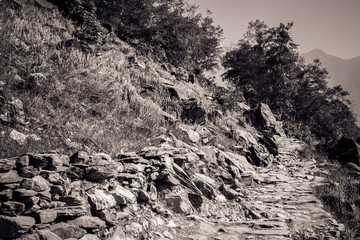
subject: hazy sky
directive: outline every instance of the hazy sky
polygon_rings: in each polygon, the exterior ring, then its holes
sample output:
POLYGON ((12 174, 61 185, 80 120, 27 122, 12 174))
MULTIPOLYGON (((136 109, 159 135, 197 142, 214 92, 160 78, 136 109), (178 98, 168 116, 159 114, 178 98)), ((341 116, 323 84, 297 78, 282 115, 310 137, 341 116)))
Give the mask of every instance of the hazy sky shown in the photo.
POLYGON ((223 45, 228 46, 232 43, 236 43, 243 35, 247 28, 249 22, 258 19, 265 21, 266 24, 271 27, 277 26, 281 23, 285 23, 293 21, 294 25, 291 31, 294 42, 301 45, 297 48, 301 54, 312 50, 316 48, 323 49, 326 53, 347 59, 352 58, 360 55, 360 0, 186 0, 190 3, 193 3, 200 6, 201 12, 205 12, 207 8, 213 12, 212 16, 216 25, 221 25, 224 30, 224 35, 225 39, 223 45))

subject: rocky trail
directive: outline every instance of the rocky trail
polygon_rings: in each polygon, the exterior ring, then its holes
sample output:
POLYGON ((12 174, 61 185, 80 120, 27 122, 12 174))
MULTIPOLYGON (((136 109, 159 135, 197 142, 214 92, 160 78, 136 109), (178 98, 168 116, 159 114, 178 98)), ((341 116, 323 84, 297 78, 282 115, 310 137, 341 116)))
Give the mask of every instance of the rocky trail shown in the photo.
POLYGON ((322 169, 318 168, 314 159, 299 159, 298 151, 304 147, 302 142, 286 137, 279 124, 275 119, 268 107, 262 107, 250 114, 250 122, 258 128, 237 128, 233 131, 236 135, 238 145, 233 147, 233 151, 228 151, 222 146, 206 145, 213 136, 206 126, 191 127, 183 125, 183 132, 189 135, 192 143, 187 143, 176 138, 172 133, 168 132, 156 137, 149 142, 149 146, 137 152, 122 152, 112 158, 107 154, 81 150, 69 156, 56 152, 24 154, 18 157, 0 159, 0 239, 52 240, 67 239, 91 240, 106 239, 112 240, 135 239, 225 240, 236 239, 340 239, 344 226, 336 222, 313 193, 313 187, 327 183, 321 175, 322 169))
POLYGON ((257 168, 260 183, 256 184, 247 184, 248 194, 245 200, 248 205, 249 215, 252 219, 237 221, 200 222, 194 226, 184 230, 181 239, 222 239, 227 240, 234 239, 341 239, 341 233, 344 229, 343 225, 338 223, 324 208, 320 201, 316 198, 313 192, 313 187, 326 183, 326 179, 318 176, 320 170, 316 165, 314 160, 299 160, 294 152, 301 147, 301 142, 288 138, 277 138, 279 149, 279 155, 277 161, 271 166, 267 168, 257 168))

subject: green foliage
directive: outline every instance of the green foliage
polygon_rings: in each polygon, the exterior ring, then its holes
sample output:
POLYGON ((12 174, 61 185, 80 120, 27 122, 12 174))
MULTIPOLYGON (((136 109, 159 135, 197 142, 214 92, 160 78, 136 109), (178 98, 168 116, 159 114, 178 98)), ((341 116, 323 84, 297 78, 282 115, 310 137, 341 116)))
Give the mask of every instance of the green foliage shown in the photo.
POLYGON ((177 67, 183 67, 190 71, 197 70, 210 70, 217 66, 217 61, 220 51, 219 45, 222 33, 222 29, 218 26, 214 26, 210 13, 204 17, 200 14, 196 13, 197 8, 193 5, 189 5, 182 0, 137 0, 133 1, 127 0, 116 1, 112 0, 95 0, 96 12, 99 19, 105 23, 109 23, 113 26, 115 31, 120 38, 130 43, 134 43, 143 51, 154 56, 161 61, 167 61, 177 67))
POLYGON ((251 103, 263 102, 269 105, 275 114, 290 125, 296 125, 304 133, 310 132, 321 142, 321 146, 327 150, 332 145, 343 135, 354 135, 357 130, 354 117, 349 106, 350 102, 345 98, 348 94, 339 86, 331 88, 326 85, 327 71, 321 68, 321 64, 318 60, 306 65, 297 51, 297 46, 293 41, 289 32, 293 24, 289 22, 287 25, 281 24, 277 27, 270 28, 263 22, 258 20, 250 23, 244 39, 240 40, 236 48, 226 53, 222 63, 226 70, 223 77, 236 86, 236 91, 243 91, 246 99, 251 103))

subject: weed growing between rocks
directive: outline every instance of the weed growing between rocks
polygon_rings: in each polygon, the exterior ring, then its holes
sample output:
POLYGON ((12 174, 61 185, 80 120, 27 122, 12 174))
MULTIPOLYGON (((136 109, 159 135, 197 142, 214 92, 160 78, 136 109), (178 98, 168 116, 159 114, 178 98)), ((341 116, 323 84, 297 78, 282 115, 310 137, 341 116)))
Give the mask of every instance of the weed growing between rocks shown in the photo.
POLYGON ((315 192, 325 205, 339 221, 345 224, 346 228, 345 235, 345 239, 359 239, 360 235, 360 184, 359 175, 348 169, 344 167, 340 167, 337 165, 331 168, 330 172, 327 177, 330 182, 329 184, 317 187, 315 192))

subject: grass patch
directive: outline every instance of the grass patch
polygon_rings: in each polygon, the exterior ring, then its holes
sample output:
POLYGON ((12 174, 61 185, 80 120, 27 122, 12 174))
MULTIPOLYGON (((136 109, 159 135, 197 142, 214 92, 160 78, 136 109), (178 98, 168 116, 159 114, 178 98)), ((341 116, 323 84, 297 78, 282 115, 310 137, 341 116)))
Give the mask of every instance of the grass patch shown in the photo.
POLYGON ((344 239, 360 239, 360 182, 359 175, 354 174, 353 170, 343 167, 335 166, 331 168, 329 173, 327 177, 331 183, 316 188, 316 193, 318 197, 331 212, 335 216, 337 220, 345 225, 346 229, 344 239))

